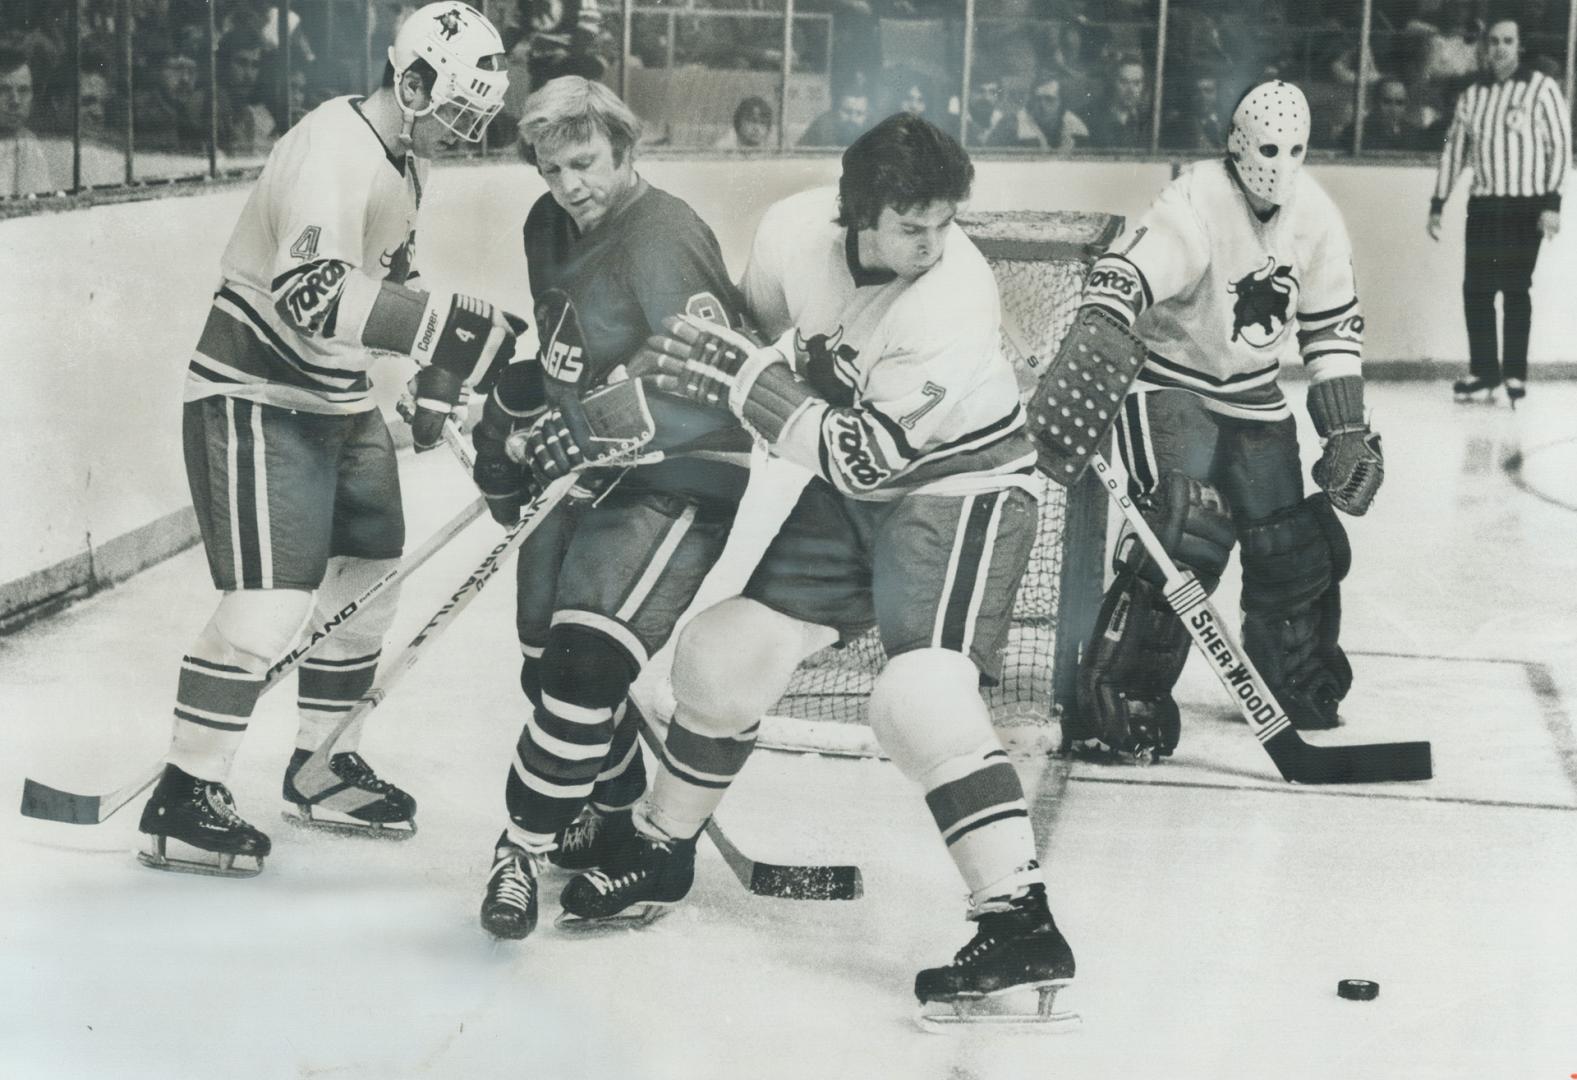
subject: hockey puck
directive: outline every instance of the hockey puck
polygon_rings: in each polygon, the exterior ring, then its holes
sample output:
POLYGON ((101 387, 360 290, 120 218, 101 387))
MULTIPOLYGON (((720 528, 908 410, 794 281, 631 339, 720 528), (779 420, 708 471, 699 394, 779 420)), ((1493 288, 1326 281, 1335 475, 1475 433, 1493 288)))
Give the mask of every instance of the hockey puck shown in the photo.
POLYGON ((1379 984, 1373 981, 1358 979, 1346 979, 1339 982, 1337 988, 1338 995, 1345 999, 1359 1001, 1374 1000, 1379 994, 1379 984))

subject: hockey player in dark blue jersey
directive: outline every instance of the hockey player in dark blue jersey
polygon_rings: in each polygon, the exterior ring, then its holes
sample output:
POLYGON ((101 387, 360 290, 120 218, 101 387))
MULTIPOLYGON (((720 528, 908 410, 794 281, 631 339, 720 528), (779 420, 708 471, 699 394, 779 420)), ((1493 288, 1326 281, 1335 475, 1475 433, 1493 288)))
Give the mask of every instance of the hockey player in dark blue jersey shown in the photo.
MULTIPOLYGON (((523 546, 518 565, 517 629, 523 656, 521 683, 531 703, 506 780, 507 824, 497 843, 481 912, 482 925, 497 938, 524 938, 537 924, 537 875, 544 859, 575 870, 597 866, 609 848, 632 835, 630 808, 646 789, 629 686, 650 656, 662 647, 726 543, 747 477, 751 438, 730 417, 675 397, 650 394, 663 460, 604 477, 600 496, 563 502, 523 546)), ((541 346, 535 360, 515 364, 490 399, 477 433, 476 477, 501 523, 513 524, 524 501, 552 479, 598 456, 587 443, 582 398, 626 379, 624 365, 665 318, 682 313, 737 327, 743 309, 711 230, 683 201, 646 183, 634 170, 639 121, 608 88, 574 75, 549 81, 525 103, 522 138, 549 190, 529 212, 523 234, 541 346)))

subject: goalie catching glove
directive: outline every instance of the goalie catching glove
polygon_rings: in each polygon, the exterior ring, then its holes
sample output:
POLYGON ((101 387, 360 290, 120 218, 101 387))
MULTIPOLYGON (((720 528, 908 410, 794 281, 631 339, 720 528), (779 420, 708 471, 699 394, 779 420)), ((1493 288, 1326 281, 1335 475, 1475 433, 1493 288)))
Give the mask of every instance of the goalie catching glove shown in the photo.
POLYGON ((1317 432, 1324 441, 1324 452, 1312 469, 1313 478, 1326 493, 1332 506, 1350 516, 1362 516, 1368 509, 1385 476, 1380 435, 1371 430, 1364 416, 1363 381, 1359 376, 1341 376, 1310 384, 1307 396, 1308 410, 1317 432))
POLYGON ((629 365, 631 375, 651 381, 656 388, 713 408, 726 409, 769 442, 775 442, 787 424, 806 408, 821 400, 796 376, 784 355, 777 348, 760 346, 741 333, 723 325, 684 314, 665 318, 661 332, 651 335, 629 365))

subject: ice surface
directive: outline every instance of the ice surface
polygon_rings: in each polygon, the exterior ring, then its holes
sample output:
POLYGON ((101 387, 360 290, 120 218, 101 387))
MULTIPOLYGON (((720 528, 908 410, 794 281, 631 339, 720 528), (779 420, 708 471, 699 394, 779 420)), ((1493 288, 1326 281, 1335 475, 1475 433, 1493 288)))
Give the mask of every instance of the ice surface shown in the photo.
MULTIPOLYGON (((101 827, 51 825, 0 812, 0 1077, 487 1078, 1014 1080, 1018 1078, 1535 1078, 1577 1074, 1577 746, 1566 701, 1577 681, 1577 385, 1536 385, 1520 412, 1452 406, 1444 385, 1376 385, 1368 392, 1387 451, 1388 479, 1370 516, 1349 521, 1357 562, 1344 590, 1346 639, 1358 676, 1343 726, 1318 742, 1432 738, 1438 778, 1429 784, 1317 790, 1285 786, 1197 664, 1184 675, 1184 738, 1175 761, 1146 770, 1021 761, 1035 799, 1053 906, 1079 957, 1079 978, 1058 1004, 1084 1013, 1083 1030, 1058 1037, 975 1030, 937 1037, 913 1029, 912 975, 964 943, 963 891, 918 795, 887 762, 757 754, 719 815, 736 844, 773 861, 853 861, 863 867, 868 895, 850 904, 752 899, 705 844, 691 902, 647 930, 574 937, 551 928, 560 878, 550 879, 543 929, 524 943, 493 944, 475 913, 502 812, 502 782, 520 721, 511 573, 502 574, 375 714, 363 747, 379 769, 418 795, 421 833, 407 844, 385 844, 297 832, 279 820, 278 786, 295 728, 287 690, 265 697, 231 778, 242 811, 276 842, 263 876, 245 882, 156 873, 135 865, 137 801, 101 827), (1342 1001, 1334 985, 1349 976, 1381 983, 1376 1002, 1342 1001)), ((113 789, 164 752, 177 660, 213 603, 200 553, 192 551, 0 643, 0 792, 15 807, 23 775, 86 793, 113 789)), ((409 586, 391 649, 404 643, 497 536, 485 520, 409 586)), ((467 496, 441 452, 405 461, 413 545, 467 496)), ((1224 610, 1235 608, 1235 576, 1217 593, 1224 610)))

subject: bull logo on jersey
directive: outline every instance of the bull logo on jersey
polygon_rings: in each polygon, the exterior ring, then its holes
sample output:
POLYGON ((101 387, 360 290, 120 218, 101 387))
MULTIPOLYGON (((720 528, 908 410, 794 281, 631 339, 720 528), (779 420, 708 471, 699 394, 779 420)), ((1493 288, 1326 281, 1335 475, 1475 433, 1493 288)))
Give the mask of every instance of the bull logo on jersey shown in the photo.
POLYGON ((413 231, 393 252, 382 252, 379 257, 380 264, 386 271, 387 279, 396 283, 403 284, 411 274, 414 257, 415 235, 413 231))
POLYGON ((1278 342, 1287 331, 1297 282, 1289 265, 1277 265, 1273 256, 1266 256, 1265 265, 1231 283, 1230 290, 1236 297, 1233 306, 1234 325, 1231 340, 1236 341, 1240 338, 1254 348, 1266 348, 1278 342))
POLYGON ((451 9, 434 16, 439 24, 441 33, 446 41, 454 38, 462 29, 461 17, 458 10, 451 9))
POLYGON ((794 342, 797 355, 796 367, 804 376, 819 396, 839 407, 851 406, 854 402, 854 364, 859 351, 842 341, 844 329, 841 325, 831 335, 815 334, 805 339, 796 328, 794 342))
POLYGON ((567 294, 558 289, 549 289, 534 308, 540 340, 539 360, 548 377, 563 382, 578 383, 585 369, 584 337, 573 302, 567 294))

